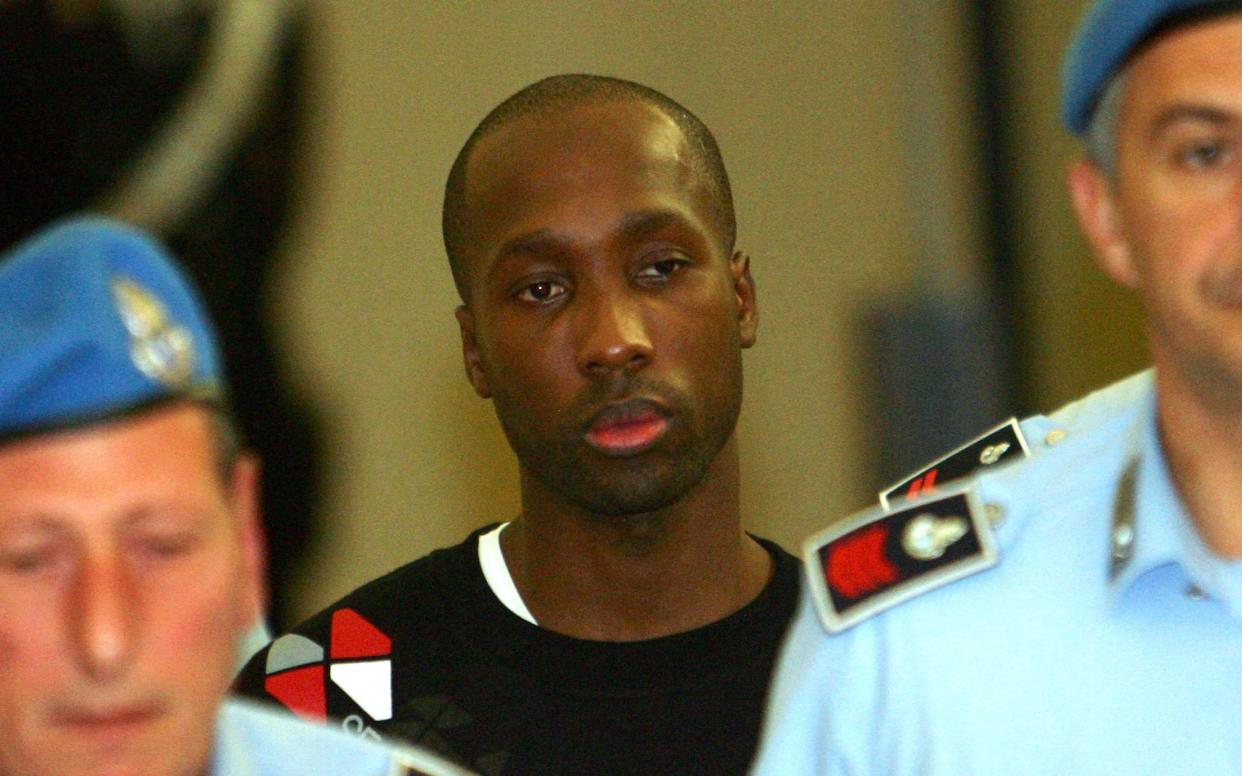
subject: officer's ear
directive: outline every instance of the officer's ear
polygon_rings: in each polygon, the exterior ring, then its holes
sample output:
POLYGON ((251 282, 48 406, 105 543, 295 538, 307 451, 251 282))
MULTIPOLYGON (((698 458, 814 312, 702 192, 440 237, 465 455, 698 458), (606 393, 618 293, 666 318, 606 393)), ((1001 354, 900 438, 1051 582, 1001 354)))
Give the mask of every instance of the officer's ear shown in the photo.
POLYGON ((465 305, 461 305, 455 310, 455 315, 458 322, 462 341, 463 358, 467 377, 477 394, 482 398, 491 398, 491 392, 486 376, 482 367, 475 332, 475 322, 473 314, 465 305))
POLYGON ((233 464, 229 484, 229 501, 235 519, 242 562, 243 599, 245 608, 240 628, 249 628, 262 621, 268 606, 268 591, 266 587, 266 561, 267 553, 260 512, 260 495, 261 467, 258 458, 249 453, 241 453, 233 464))
POLYGON ((741 252, 735 252, 730 260, 730 271, 738 309, 741 344, 744 349, 754 345, 756 340, 758 319, 757 300, 757 290, 750 271, 749 256, 741 252))
POLYGON ((1084 157, 1071 165, 1067 175, 1068 186, 1079 223, 1094 251, 1098 265, 1115 281, 1130 288, 1138 288, 1141 284, 1141 275, 1135 262, 1125 231, 1113 181, 1096 163, 1084 157))

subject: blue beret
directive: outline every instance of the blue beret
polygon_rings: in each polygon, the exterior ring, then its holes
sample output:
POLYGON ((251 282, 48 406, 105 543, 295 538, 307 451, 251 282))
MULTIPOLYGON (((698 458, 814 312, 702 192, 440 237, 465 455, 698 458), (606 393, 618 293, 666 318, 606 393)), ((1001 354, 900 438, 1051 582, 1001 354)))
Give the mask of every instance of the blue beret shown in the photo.
POLYGON ((223 399, 221 366, 209 320, 187 279, 160 245, 132 227, 99 218, 77 218, 54 225, 0 256, 0 438, 80 425, 131 412, 167 399, 184 397, 212 401, 223 399))
POLYGON ((1066 56, 1063 67, 1062 119, 1071 131, 1080 136, 1085 133, 1096 104, 1109 81, 1136 47, 1163 22, 1178 13, 1214 5, 1238 5, 1228 0, 1096 0, 1081 20, 1066 56))

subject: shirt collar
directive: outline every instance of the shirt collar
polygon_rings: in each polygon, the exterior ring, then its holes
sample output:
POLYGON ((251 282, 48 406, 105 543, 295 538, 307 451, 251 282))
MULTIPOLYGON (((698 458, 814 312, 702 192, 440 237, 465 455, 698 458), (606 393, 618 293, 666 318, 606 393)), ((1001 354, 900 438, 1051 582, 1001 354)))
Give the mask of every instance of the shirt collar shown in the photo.
MULTIPOLYGON (((1212 553, 1203 542, 1174 486, 1158 430, 1155 390, 1142 397, 1143 411, 1137 414, 1127 439, 1127 460, 1137 466, 1137 475, 1129 483, 1123 475, 1115 499, 1114 532, 1124 520, 1126 509, 1132 509, 1132 546, 1129 560, 1121 565, 1110 583, 1114 599, 1125 594, 1137 579, 1154 569, 1171 564, 1179 566, 1188 591, 1193 588, 1225 602, 1236 619, 1242 619, 1242 562, 1227 561, 1212 553), (1128 505, 1125 488, 1133 488, 1128 505)), ((1115 549, 1118 536, 1110 536, 1115 549)))
POLYGON ((259 771, 248 750, 255 743, 248 738, 240 720, 230 713, 230 702, 226 700, 221 705, 217 717, 212 764, 210 771, 211 776, 258 776, 259 771))
POLYGON ((1124 594, 1139 577, 1156 568, 1170 564, 1184 565, 1183 526, 1189 526, 1189 519, 1173 485, 1157 429, 1154 391, 1142 398, 1143 412, 1137 413, 1125 439, 1126 460, 1114 499, 1110 540, 1113 569, 1111 585, 1114 598, 1124 594))

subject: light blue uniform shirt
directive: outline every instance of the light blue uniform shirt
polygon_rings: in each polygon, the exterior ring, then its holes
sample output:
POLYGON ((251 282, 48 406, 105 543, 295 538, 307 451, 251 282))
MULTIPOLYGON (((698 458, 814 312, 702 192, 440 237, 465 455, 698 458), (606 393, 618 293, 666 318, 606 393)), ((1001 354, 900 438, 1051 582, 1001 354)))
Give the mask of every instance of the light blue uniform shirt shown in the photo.
POLYGON ((1242 564, 1217 558, 1203 545, 1177 496, 1158 440, 1152 374, 1144 373, 1086 398, 1049 418, 1024 421, 1024 434, 1057 442, 1033 451, 1032 458, 977 476, 980 499, 1003 510, 995 533, 1001 556, 997 566, 913 598, 832 637, 822 628, 806 587, 778 664, 755 773, 788 776, 796 774, 1242 774, 1242 564), (1112 575, 1113 525, 1116 509, 1133 516, 1132 554, 1112 575))
POLYGON ((246 701, 228 700, 222 706, 218 716, 211 776, 404 776, 408 774, 426 774, 430 776, 468 776, 469 772, 424 751, 398 748, 372 741, 332 728, 303 721, 283 711, 269 710, 246 701))

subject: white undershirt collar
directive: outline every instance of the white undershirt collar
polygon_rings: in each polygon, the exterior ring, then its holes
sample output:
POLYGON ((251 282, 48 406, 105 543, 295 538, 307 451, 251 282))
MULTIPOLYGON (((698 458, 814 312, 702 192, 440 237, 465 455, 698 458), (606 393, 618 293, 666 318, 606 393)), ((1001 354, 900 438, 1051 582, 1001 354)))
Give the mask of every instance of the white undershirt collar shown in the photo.
POLYGON ((478 542, 478 553, 480 565, 485 579, 489 587, 495 595, 510 611, 533 625, 537 623, 522 600, 507 566, 500 545, 500 533, 510 524, 506 522, 480 536, 478 542))

